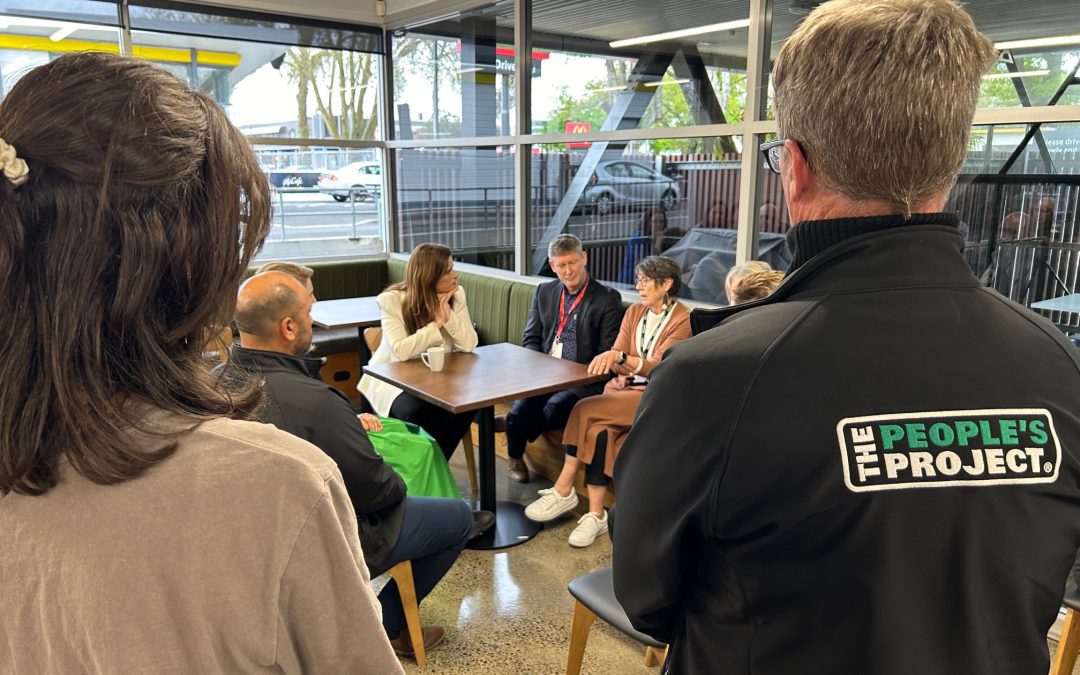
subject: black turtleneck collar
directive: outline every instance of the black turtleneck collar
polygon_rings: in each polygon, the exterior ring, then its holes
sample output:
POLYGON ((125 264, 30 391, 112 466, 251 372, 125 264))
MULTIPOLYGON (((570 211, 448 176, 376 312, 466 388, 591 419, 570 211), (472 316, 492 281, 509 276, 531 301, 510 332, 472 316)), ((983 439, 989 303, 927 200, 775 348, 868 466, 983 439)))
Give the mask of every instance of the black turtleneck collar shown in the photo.
POLYGON ((306 356, 296 356, 274 351, 246 348, 235 345, 231 348, 231 357, 239 366, 248 370, 256 370, 264 372, 274 370, 282 370, 299 373, 316 379, 320 379, 320 369, 325 361, 321 358, 306 356))
POLYGON ((940 212, 915 214, 907 218, 897 214, 893 215, 843 218, 800 222, 789 231, 786 238, 787 244, 794 257, 788 271, 793 272, 811 258, 826 249, 847 239, 864 234, 904 226, 933 224, 957 227, 959 223, 958 214, 940 212))

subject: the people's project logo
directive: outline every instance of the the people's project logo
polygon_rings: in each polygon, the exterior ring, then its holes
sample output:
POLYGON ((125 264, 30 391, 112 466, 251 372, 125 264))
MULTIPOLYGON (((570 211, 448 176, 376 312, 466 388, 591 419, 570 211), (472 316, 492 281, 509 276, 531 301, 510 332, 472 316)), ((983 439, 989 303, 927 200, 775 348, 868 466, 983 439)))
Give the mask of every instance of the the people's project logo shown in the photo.
POLYGON ((1050 412, 1045 409, 993 409, 905 413, 845 418, 838 423, 837 432, 847 488, 856 492, 919 488, 1049 483, 1057 479, 1061 458, 1060 447, 1050 412))

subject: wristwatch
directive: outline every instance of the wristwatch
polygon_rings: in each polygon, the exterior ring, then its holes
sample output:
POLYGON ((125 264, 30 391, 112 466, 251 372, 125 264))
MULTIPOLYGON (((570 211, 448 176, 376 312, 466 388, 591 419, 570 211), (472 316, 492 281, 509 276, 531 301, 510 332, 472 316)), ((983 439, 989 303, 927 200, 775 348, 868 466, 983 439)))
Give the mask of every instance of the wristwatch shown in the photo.
POLYGON ((628 356, 625 351, 620 351, 620 357, 615 364, 622 365, 627 362, 628 356))

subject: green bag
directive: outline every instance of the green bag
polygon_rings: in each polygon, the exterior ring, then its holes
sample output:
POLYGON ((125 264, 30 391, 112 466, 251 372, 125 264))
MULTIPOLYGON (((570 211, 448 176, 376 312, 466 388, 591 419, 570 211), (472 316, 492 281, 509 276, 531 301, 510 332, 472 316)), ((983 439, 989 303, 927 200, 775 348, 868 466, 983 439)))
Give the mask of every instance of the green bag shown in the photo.
POLYGON ((369 431, 368 435, 376 451, 402 478, 407 486, 408 494, 414 496, 442 497, 460 499, 462 496, 441 449, 431 436, 417 425, 386 417, 378 417, 383 426, 383 431, 369 431))

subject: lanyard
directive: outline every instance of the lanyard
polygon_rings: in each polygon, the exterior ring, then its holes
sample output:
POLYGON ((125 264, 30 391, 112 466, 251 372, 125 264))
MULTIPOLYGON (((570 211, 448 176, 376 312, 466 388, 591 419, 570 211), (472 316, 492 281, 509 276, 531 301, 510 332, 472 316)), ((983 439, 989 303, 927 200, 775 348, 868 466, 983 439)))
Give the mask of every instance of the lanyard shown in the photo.
POLYGON ((577 297, 571 305, 569 312, 565 312, 565 300, 566 290, 564 285, 560 296, 559 315, 560 321, 556 335, 558 339, 561 335, 565 327, 567 320, 574 312, 582 300, 591 279, 587 278, 585 284, 579 292, 577 297))
POLYGON ((647 308, 646 312, 641 321, 641 329, 638 343, 642 359, 647 359, 654 341, 661 330, 668 315, 672 310, 675 304, 674 300, 665 310, 664 313, 644 348, 642 350, 640 346, 644 343, 647 320, 650 312, 647 308))

